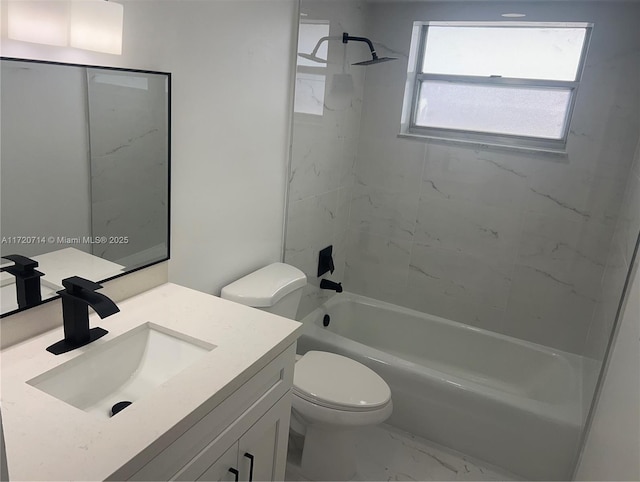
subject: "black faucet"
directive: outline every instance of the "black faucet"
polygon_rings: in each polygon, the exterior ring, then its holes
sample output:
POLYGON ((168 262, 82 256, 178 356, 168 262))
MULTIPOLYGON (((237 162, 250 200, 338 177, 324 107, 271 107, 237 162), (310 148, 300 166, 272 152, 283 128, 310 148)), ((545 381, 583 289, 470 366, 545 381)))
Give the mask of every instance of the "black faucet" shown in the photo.
POLYGON ((101 285, 92 281, 76 276, 62 280, 62 285, 67 289, 56 292, 61 296, 63 308, 64 339, 48 347, 46 350, 56 355, 67 352, 90 343, 107 334, 108 330, 98 327, 90 329, 88 311, 89 305, 103 319, 120 311, 114 302, 106 296, 95 292, 101 285))
POLYGON ((343 290, 341 283, 337 283, 326 279, 322 279, 320 283, 320 288, 323 289, 334 290, 338 293, 341 293, 343 290))
POLYGON ((14 262, 14 265, 0 268, 0 271, 5 271, 15 276, 16 291, 18 308, 26 308, 39 304, 42 300, 41 296, 40 277, 42 277, 43 273, 34 269, 39 266, 38 262, 22 255, 14 254, 10 255, 2 256, 3 259, 7 259, 14 262))

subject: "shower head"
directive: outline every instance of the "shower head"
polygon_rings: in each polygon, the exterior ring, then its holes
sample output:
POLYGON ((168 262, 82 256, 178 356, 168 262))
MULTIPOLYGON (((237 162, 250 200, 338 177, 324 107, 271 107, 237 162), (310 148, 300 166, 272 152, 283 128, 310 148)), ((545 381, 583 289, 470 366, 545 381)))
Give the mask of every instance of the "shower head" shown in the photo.
POLYGON ((302 53, 298 53, 298 56, 307 60, 313 61, 314 62, 327 64, 327 60, 318 57, 312 53, 310 54, 302 53))
POLYGON ((378 58, 377 56, 371 60, 359 62, 358 62, 351 65, 358 65, 367 66, 389 61, 396 60, 397 58, 386 57, 378 58))
POLYGON ((317 55, 322 43, 326 41, 333 40, 337 40, 341 38, 336 36, 326 36, 321 38, 320 38, 311 53, 307 54, 308 53, 298 53, 298 56, 307 60, 319 63, 327 64, 327 60, 319 57, 317 55))
POLYGON ((373 43, 368 38, 362 37, 357 37, 349 36, 349 33, 344 32, 342 37, 342 41, 345 45, 350 41, 354 41, 363 42, 367 44, 370 50, 372 56, 371 60, 359 62, 351 65, 359 65, 366 66, 388 61, 396 60, 396 58, 387 57, 379 58, 373 46, 373 43))

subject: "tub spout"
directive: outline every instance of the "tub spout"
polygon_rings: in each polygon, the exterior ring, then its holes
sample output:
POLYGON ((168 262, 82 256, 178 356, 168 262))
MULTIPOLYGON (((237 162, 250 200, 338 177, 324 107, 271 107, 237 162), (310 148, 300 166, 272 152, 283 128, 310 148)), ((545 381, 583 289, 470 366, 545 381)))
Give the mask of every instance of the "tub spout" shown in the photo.
POLYGON ((341 293, 343 290, 341 283, 337 283, 326 279, 322 279, 320 283, 320 288, 323 289, 334 290, 338 293, 341 293))

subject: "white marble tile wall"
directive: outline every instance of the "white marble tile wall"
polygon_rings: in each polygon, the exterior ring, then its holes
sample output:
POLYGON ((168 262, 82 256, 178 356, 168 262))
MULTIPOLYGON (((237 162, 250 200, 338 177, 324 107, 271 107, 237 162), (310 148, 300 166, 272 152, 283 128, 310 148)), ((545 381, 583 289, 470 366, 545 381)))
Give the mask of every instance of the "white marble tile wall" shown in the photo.
POLYGON ((640 17, 640 5, 625 4, 575 3, 570 9, 563 5, 518 3, 518 10, 527 9, 527 21, 590 21, 596 23, 569 137, 567 158, 422 142, 398 138, 412 20, 496 20, 505 7, 486 3, 383 3, 368 6, 367 31, 383 55, 396 55, 400 60, 367 68, 346 249, 345 286, 348 290, 575 353, 584 353, 591 317, 599 305, 602 277, 640 129, 638 113, 640 98, 640 40, 633 20, 640 17))
POLYGON ((600 294, 590 326, 585 346, 585 355, 600 362, 603 358, 615 319, 622 292, 640 230, 640 141, 636 150, 633 167, 629 176, 613 238, 606 260, 606 264, 600 287, 600 294))
MULTIPOLYGON (((360 49, 345 48, 339 38, 328 41, 328 63, 311 69, 311 73, 325 75, 322 115, 294 112, 291 168, 289 175, 289 195, 285 252, 285 261, 303 270, 309 280, 297 317, 303 317, 336 292, 319 290, 320 279, 317 275, 318 252, 329 244, 334 246, 335 272, 324 276, 335 281, 343 281, 346 250, 348 221, 353 187, 353 171, 357 152, 365 69, 350 66, 362 55, 360 49), (353 90, 344 87, 345 74, 351 76, 353 90)), ((329 22, 329 36, 341 37, 344 30, 355 35, 364 29, 364 4, 360 2, 345 2, 302 0, 301 5, 302 20, 306 22, 329 22)), ((309 67, 299 67, 298 72, 309 73, 309 67)))
POLYGON ((167 146, 166 77, 157 75, 112 72, 108 73, 95 69, 88 69, 87 75, 91 165, 91 220, 92 236, 127 237, 127 241, 92 245, 92 253, 103 258, 131 267, 137 267, 135 259, 140 258, 139 262, 146 263, 165 257, 167 252, 168 158, 167 146), (113 98, 118 98, 127 109, 113 109, 113 98))

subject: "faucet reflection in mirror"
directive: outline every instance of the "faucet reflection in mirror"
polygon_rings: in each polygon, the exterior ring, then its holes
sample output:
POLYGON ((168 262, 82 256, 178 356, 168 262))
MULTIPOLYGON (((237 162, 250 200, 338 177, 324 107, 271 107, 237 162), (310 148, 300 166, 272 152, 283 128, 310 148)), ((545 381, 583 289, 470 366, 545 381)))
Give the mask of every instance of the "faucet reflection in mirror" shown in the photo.
POLYGON ((3 259, 13 261, 13 265, 0 267, 0 272, 6 272, 14 276, 15 280, 15 300, 20 308, 26 308, 37 305, 42 301, 40 279, 45 274, 34 269, 39 266, 38 262, 27 257, 16 254, 2 256, 3 259))
POLYGON ((8 1, 8 37, 14 40, 65 47, 68 46, 81 49, 120 55, 122 51, 123 17, 123 5, 111 1, 101 0, 50 0, 42 1, 26 0, 18 1, 8 1))

